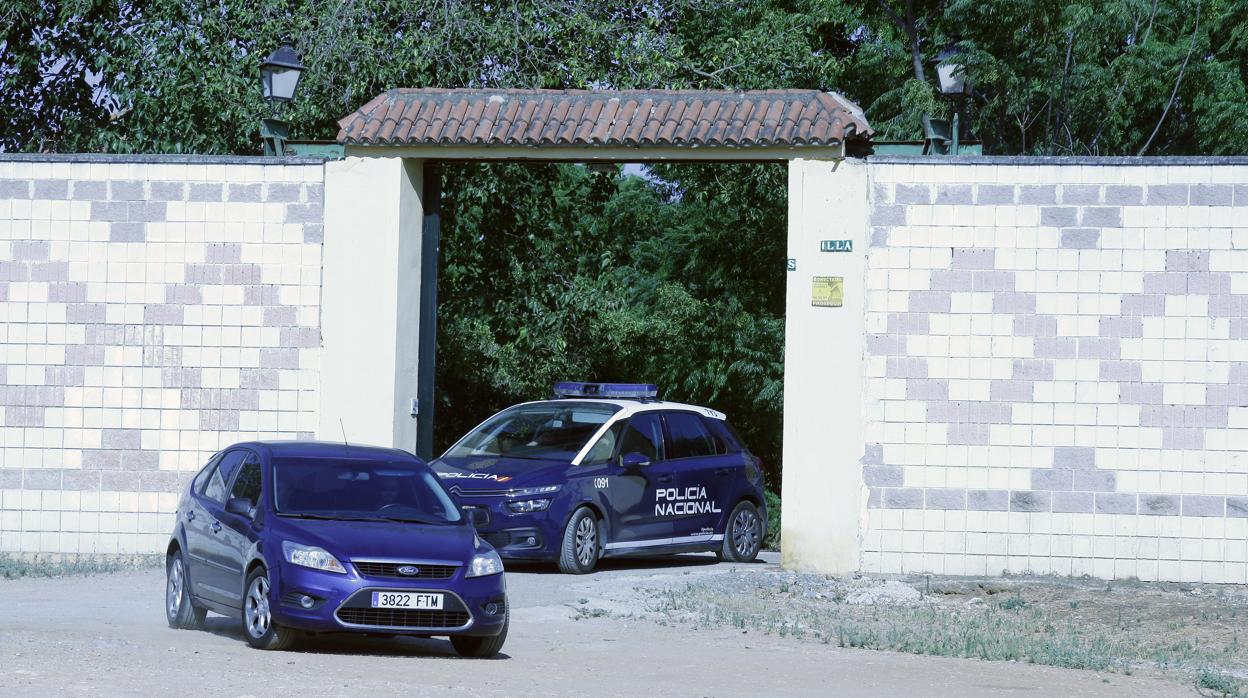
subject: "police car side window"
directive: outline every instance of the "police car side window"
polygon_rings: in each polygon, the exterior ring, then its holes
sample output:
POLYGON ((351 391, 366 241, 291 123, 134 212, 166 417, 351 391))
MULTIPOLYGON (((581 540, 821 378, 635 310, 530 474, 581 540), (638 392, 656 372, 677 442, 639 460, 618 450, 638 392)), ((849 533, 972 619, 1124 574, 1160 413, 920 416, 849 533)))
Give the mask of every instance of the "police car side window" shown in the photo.
POLYGON ((630 419, 624 434, 619 453, 625 455, 632 453, 640 453, 653 462, 664 460, 663 435, 661 420, 656 412, 636 415, 630 419))
POLYGON ((713 438, 699 416, 691 413, 669 412, 665 416, 671 441, 669 445, 670 457, 673 459, 699 457, 714 455, 716 451, 713 438))
POLYGON ((743 449, 733 429, 726 421, 708 417, 702 417, 703 421, 714 437, 717 454, 740 453, 743 449))
POLYGON ((618 442, 624 427, 624 421, 618 421, 607 430, 589 450, 582 462, 583 465, 595 465, 610 461, 615 452, 615 447, 618 442))

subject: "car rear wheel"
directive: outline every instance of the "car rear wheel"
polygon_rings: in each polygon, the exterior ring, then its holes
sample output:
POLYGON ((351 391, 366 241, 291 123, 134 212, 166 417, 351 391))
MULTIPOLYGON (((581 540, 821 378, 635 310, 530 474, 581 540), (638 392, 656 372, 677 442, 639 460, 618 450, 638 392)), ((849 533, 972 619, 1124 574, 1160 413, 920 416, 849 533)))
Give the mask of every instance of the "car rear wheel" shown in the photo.
POLYGON ((292 646, 296 639, 296 632, 292 629, 281 627, 273 621, 270 604, 270 586, 267 570, 262 567, 257 567, 247 576, 246 589, 241 616, 248 643, 253 648, 268 650, 284 650, 292 646))
POLYGON ((717 553, 720 559, 736 562, 751 562, 756 558, 761 547, 763 534, 762 521, 756 506, 749 501, 741 501, 731 512, 721 548, 717 553))
POLYGON ((593 570, 599 557, 600 545, 599 524, 594 512, 583 506, 575 512, 565 528, 558 565, 562 572, 570 574, 586 574, 593 570))
POLYGON ((197 607, 191 599, 189 581, 181 551, 179 550, 170 555, 167 560, 166 610, 168 625, 175 629, 199 629, 203 627, 207 609, 197 607))
POLYGON ((509 609, 500 632, 497 636, 451 636, 450 640, 455 650, 460 656, 478 658, 489 658, 498 654, 505 642, 507 636, 509 623, 509 609))

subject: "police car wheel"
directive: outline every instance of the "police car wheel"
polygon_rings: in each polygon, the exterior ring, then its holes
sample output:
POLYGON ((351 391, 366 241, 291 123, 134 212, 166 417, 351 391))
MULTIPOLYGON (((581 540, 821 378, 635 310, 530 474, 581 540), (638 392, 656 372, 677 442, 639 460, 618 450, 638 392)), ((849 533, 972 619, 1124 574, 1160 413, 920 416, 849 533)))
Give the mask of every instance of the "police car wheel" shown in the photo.
POLYGON ((598 521, 595 515, 590 509, 582 507, 575 512, 565 528, 558 565, 562 572, 570 574, 586 574, 593 570, 599 557, 600 543, 598 521))
POLYGON ((747 501, 741 501, 730 513, 722 547, 717 553, 721 559, 737 562, 752 562, 756 557, 761 547, 762 537, 762 529, 761 518, 755 505, 747 501))

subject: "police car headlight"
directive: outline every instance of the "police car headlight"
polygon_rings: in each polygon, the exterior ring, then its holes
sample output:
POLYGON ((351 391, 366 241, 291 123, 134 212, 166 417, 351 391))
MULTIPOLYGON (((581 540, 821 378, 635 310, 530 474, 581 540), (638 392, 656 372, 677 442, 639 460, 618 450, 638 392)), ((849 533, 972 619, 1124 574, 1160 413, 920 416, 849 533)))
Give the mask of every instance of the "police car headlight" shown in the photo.
POLYGON ((503 573, 503 562, 495 550, 490 550, 485 552, 480 552, 474 555, 465 577, 469 578, 493 575, 503 573))
POLYGON ((549 507, 551 499, 532 499, 530 500, 524 500, 508 502, 507 505, 514 513, 525 513, 543 511, 549 507))
POLYGON ((507 495, 513 497, 528 497, 537 495, 550 494, 559 490, 561 486, 559 485, 534 487, 508 490, 507 495))
POLYGON ((327 571, 344 574, 346 570, 336 558, 324 549, 319 547, 302 545, 289 541, 284 541, 282 545, 283 553, 286 560, 292 564, 327 571))

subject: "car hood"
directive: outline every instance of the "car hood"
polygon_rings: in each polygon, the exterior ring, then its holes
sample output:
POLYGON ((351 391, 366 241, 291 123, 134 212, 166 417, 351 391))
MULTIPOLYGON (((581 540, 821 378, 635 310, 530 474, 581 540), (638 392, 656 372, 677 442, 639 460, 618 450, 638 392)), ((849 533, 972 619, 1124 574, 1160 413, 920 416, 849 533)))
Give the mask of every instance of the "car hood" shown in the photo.
POLYGON ((413 523, 300 519, 288 517, 275 517, 273 529, 283 539, 302 544, 322 547, 343 562, 351 559, 382 558, 456 562, 468 564, 475 550, 476 534, 471 526, 459 524, 434 525, 413 523))
POLYGON ((447 488, 457 486, 462 490, 494 490, 560 484, 564 481, 571 465, 568 461, 526 459, 491 456, 471 456, 467 457, 446 457, 435 460, 430 464, 447 488))

